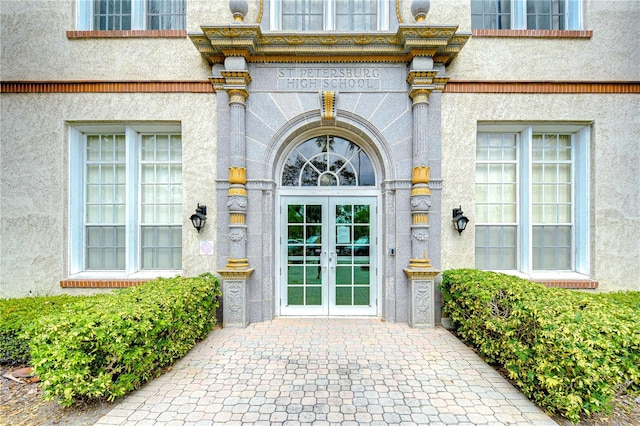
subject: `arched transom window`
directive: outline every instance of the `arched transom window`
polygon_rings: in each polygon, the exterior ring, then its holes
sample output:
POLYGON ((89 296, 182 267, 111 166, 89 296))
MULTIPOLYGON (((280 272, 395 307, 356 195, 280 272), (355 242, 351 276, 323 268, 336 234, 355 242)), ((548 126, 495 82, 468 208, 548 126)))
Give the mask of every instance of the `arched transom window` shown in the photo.
POLYGON ((330 135, 321 135, 308 140, 302 143, 292 151, 285 164, 282 175, 282 186, 375 186, 375 175, 372 163, 368 155, 356 144, 338 136, 330 135))

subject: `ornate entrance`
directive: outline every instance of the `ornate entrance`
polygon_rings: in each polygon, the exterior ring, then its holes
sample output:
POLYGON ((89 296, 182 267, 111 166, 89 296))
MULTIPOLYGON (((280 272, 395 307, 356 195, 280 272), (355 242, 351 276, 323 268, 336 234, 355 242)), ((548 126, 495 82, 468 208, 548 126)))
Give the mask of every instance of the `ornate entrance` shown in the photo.
POLYGON ((282 195, 280 199, 280 246, 278 251, 280 263, 279 286, 281 315, 374 315, 378 314, 377 279, 377 198, 371 189, 376 185, 375 173, 369 156, 356 144, 342 137, 324 134, 309 139, 298 145, 288 156, 281 174, 282 195), (363 197, 363 190, 373 195, 363 197))

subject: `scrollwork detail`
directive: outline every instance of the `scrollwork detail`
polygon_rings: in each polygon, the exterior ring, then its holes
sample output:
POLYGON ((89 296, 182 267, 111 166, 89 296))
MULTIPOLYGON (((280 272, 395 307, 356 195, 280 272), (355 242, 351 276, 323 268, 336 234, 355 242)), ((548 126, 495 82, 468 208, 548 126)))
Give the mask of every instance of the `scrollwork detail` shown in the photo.
POLYGON ((413 238, 422 243, 423 243, 427 242, 429 237, 427 232, 413 232, 412 235, 413 238))
POLYGON ((427 195, 420 195, 418 196, 412 196, 411 199, 411 205, 413 209, 417 209, 423 206, 427 211, 431 206, 431 196, 427 195))
POLYGON ((229 238, 231 242, 236 243, 240 242, 241 241, 246 238, 245 234, 243 233, 237 232, 233 232, 229 234, 229 238))

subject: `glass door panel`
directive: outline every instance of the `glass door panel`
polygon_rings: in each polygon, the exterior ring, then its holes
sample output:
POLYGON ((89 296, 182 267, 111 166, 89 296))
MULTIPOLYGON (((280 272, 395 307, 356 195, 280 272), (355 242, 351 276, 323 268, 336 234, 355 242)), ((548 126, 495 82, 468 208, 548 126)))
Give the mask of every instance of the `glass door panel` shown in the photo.
POLYGON ((282 197, 282 217, 283 240, 287 244, 282 244, 281 301, 281 314, 286 315, 373 315, 377 314, 375 270, 375 197, 364 198, 344 197, 282 197))
POLYGON ((284 294, 284 307, 293 314, 317 315, 326 312, 326 296, 323 298, 323 283, 327 280, 320 264, 323 251, 322 243, 323 239, 323 217, 326 213, 325 200, 320 198, 319 202, 311 200, 304 202, 289 202, 282 207, 286 209, 286 258, 284 264, 286 271, 284 294), (313 309, 304 309, 309 307, 313 309))
POLYGON ((330 267, 331 298, 330 303, 330 310, 332 314, 341 315, 372 315, 376 313, 375 294, 372 290, 375 286, 375 269, 372 264, 372 254, 376 254, 371 246, 375 241, 373 220, 375 209, 375 198, 354 198, 348 199, 335 197, 331 199, 331 211, 334 215, 332 225, 332 249, 329 256, 335 255, 335 269, 330 267))

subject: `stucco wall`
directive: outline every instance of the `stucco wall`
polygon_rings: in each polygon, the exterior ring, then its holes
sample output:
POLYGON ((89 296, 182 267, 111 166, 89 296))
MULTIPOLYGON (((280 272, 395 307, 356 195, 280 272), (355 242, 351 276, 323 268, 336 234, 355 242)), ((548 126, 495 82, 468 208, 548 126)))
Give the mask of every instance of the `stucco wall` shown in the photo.
MULTIPOLYGON (((3 0, 0 10, 2 18, 1 32, 2 36, 2 81, 24 80, 203 80, 211 73, 189 38, 93 38, 69 39, 66 32, 75 30, 75 1, 67 0, 43 1, 3 0)), ((200 25, 233 21, 226 1, 188 0, 187 5, 187 32, 201 32, 200 25)))
POLYGON ((199 236, 188 220, 198 203, 215 206, 215 189, 216 125, 213 118, 216 106, 215 96, 208 94, 51 94, 31 95, 3 94, 1 110, 0 181, 0 237, 0 297, 10 297, 30 294, 55 294, 61 292, 58 280, 67 278, 68 246, 68 157, 68 121, 89 122, 103 121, 129 123, 140 121, 177 121, 182 123, 183 147, 183 268, 185 276, 215 270, 215 256, 199 255, 199 240, 216 241, 216 224, 212 219, 199 236))
MULTIPOLYGON (((638 23, 640 19, 640 2, 633 0, 584 0, 584 17, 583 30, 593 30, 593 37, 586 38, 472 37, 446 71, 454 80, 525 80, 636 81, 640 80, 640 50, 638 46, 638 23)), ((431 0, 431 9, 426 20, 427 24, 442 24, 459 25, 459 31, 470 33, 470 9, 468 0, 431 0)))
POLYGON ((640 257, 640 199, 637 194, 640 186, 640 175, 637 171, 640 164, 640 146, 636 143, 640 125, 637 115, 640 110, 640 95, 526 95, 444 94, 442 104, 443 206, 453 208, 461 205, 471 221, 466 231, 461 236, 452 228, 450 215, 442 214, 442 251, 443 269, 475 266, 474 252, 475 142, 478 121, 563 122, 587 121, 592 123, 590 192, 591 196, 591 278, 600 281, 600 290, 640 289, 640 266, 637 261, 640 257))

